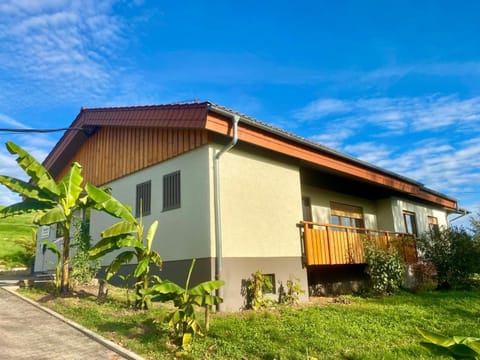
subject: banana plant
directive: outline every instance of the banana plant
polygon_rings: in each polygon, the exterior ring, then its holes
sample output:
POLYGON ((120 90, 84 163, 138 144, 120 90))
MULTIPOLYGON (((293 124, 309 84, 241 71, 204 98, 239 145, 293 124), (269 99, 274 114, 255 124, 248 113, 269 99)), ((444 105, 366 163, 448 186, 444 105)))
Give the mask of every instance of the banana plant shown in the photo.
POLYGON ((60 292, 68 292, 70 287, 69 267, 70 251, 70 227, 76 211, 86 205, 87 199, 81 195, 83 191, 82 185, 83 179, 81 174, 82 166, 76 162, 72 164, 67 174, 57 183, 47 169, 25 150, 12 142, 7 142, 6 147, 10 153, 17 156, 16 160, 19 165, 32 180, 28 182, 8 176, 0 175, 0 183, 23 197, 23 201, 3 208, 0 212, 0 216, 8 216, 30 212, 36 212, 32 222, 37 225, 47 225, 56 224, 61 227, 63 236, 63 250, 61 258, 61 275, 60 292))
POLYGON ((210 306, 219 304, 224 301, 221 297, 213 295, 211 293, 224 285, 224 280, 212 280, 201 283, 189 289, 190 279, 196 260, 193 258, 188 274, 184 288, 168 280, 164 280, 148 289, 147 293, 152 295, 152 300, 173 301, 176 309, 167 316, 169 327, 172 329, 176 339, 178 339, 184 349, 188 348, 189 344, 192 342, 195 335, 203 335, 203 331, 196 317, 194 305, 203 306, 209 308, 210 306))
POLYGON ((108 228, 101 233, 101 240, 90 249, 89 254, 92 259, 98 259, 111 252, 118 250, 122 250, 112 261, 106 270, 106 279, 107 281, 120 270, 121 265, 128 263, 135 259, 137 263, 132 275, 138 280, 135 283, 135 291, 136 297, 135 308, 147 309, 151 307, 150 298, 146 292, 150 285, 150 265, 152 264, 161 269, 162 265, 162 259, 159 253, 152 249, 153 240, 158 226, 158 221, 153 222, 143 240, 144 227, 140 219, 140 222, 132 215, 131 210, 128 206, 122 203, 107 192, 87 183, 86 188, 87 194, 95 209, 105 212, 122 220, 108 228))
POLYGON ((458 336, 448 337, 417 328, 417 330, 422 336, 426 340, 420 344, 425 347, 435 354, 449 356, 455 359, 475 359, 480 360, 480 338, 468 337, 462 337, 458 336))

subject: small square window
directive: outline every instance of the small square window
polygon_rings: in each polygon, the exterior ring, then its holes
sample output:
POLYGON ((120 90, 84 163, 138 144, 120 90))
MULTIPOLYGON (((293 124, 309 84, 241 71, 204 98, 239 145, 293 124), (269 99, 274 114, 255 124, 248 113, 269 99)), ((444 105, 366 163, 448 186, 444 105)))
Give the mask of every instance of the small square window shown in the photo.
POLYGON ((182 207, 181 206, 181 182, 180 171, 177 171, 163 176, 163 211, 166 211, 182 207))
POLYGON ((136 186, 136 205, 135 210, 136 217, 145 216, 150 215, 151 211, 151 181, 147 181, 136 186))
POLYGON ((264 287, 262 290, 264 294, 274 294, 276 293, 275 274, 271 273, 273 274, 263 274, 264 278, 269 281, 272 286, 271 289, 264 287))

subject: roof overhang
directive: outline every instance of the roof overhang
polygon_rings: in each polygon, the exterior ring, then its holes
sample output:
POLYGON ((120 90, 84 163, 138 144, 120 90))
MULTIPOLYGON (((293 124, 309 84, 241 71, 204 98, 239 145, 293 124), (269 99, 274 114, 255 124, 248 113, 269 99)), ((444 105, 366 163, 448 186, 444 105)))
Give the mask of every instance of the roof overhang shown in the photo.
POLYGON ((70 127, 83 130, 67 130, 44 161, 44 165, 54 174, 67 165, 77 149, 100 127, 143 127, 204 129, 226 136, 232 136, 233 131, 230 117, 239 116, 240 120, 238 130, 239 140, 274 151, 313 165, 333 170, 372 184, 396 190, 406 194, 444 207, 451 212, 459 211, 456 199, 429 189, 419 182, 354 158, 327 147, 221 106, 206 102, 145 106, 82 109, 73 122, 70 127))

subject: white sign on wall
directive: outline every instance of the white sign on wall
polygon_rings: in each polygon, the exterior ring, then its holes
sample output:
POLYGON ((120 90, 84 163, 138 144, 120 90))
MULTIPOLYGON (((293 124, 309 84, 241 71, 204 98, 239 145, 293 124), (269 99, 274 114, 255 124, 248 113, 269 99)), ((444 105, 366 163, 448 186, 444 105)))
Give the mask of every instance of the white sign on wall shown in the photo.
POLYGON ((40 239, 49 239, 50 235, 50 226, 42 226, 40 232, 40 239))

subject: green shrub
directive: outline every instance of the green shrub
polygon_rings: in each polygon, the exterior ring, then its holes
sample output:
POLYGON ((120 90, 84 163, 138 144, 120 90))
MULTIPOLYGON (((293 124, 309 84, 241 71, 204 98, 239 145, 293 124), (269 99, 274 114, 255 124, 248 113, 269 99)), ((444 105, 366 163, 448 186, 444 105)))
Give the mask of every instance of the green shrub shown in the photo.
POLYGON ((300 300, 300 295, 305 293, 305 290, 301 287, 299 278, 292 276, 290 276, 286 283, 286 288, 287 286, 286 292, 283 288, 283 286, 281 286, 282 291, 280 292, 279 303, 284 304, 291 305, 298 304, 300 300))
POLYGON ((404 282, 405 278, 405 265, 396 248, 384 249, 380 248, 373 243, 367 243, 365 247, 365 256, 367 264, 366 272, 370 277, 370 281, 371 291, 376 295, 387 295, 392 294, 400 288, 404 282))
POLYGON ((417 246, 423 259, 428 262, 432 263, 435 267, 437 272, 438 288, 455 288, 462 287, 468 284, 474 273, 479 272, 480 268, 480 239, 471 236, 465 229, 453 227, 451 228, 443 228, 438 231, 426 233, 418 239, 417 246))
POLYGON ((434 265, 430 263, 423 262, 419 262, 412 265, 412 270, 414 279, 414 283, 411 289, 414 292, 418 292, 432 290, 437 287, 436 274, 436 270, 434 265))

